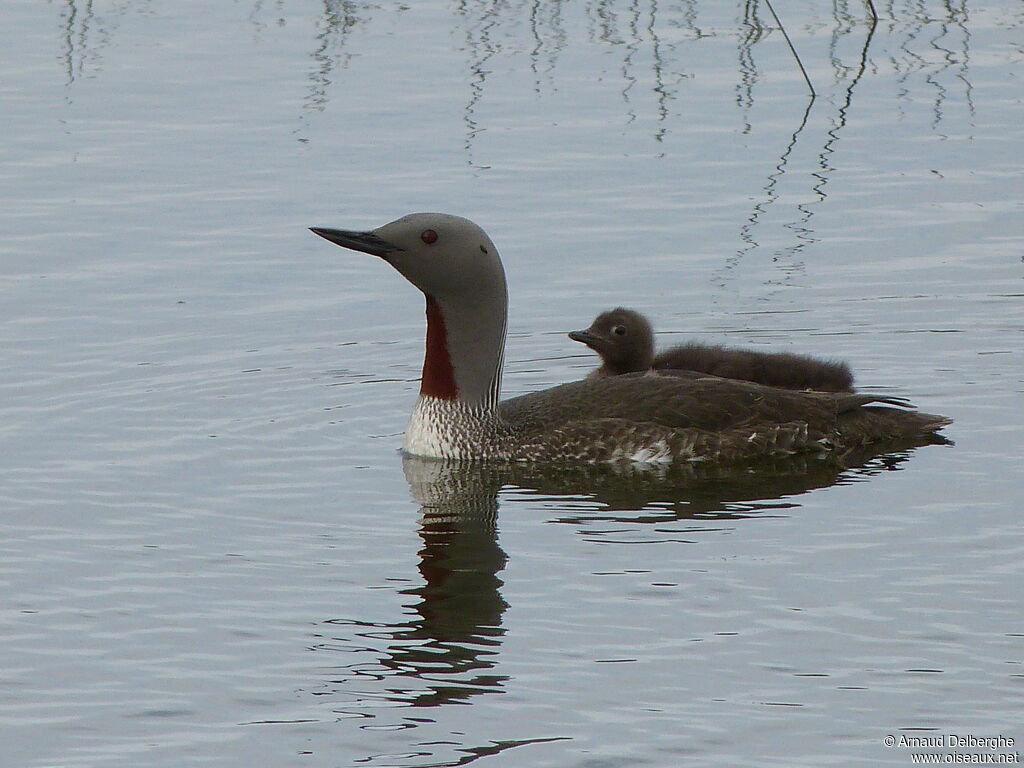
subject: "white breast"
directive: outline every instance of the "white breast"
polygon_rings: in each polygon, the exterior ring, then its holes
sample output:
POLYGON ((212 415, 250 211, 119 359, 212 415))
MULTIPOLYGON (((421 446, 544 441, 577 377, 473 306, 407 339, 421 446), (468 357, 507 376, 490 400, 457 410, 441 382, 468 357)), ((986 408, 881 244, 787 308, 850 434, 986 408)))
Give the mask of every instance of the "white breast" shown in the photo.
POLYGON ((421 396, 416 403, 406 429, 403 448, 408 453, 424 457, 462 459, 485 458, 491 451, 494 431, 492 421, 482 409, 475 409, 458 401, 425 396, 421 396))

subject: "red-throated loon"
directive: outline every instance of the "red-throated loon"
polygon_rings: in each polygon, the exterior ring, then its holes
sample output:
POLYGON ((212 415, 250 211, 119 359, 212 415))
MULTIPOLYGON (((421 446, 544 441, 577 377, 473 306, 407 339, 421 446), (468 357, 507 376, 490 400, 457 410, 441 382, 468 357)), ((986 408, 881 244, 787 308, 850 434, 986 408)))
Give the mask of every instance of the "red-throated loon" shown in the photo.
POLYGON ((499 402, 507 317, 507 291, 503 267, 493 242, 481 228, 465 218, 439 213, 413 213, 370 231, 311 228, 314 233, 344 247, 381 257, 426 295, 427 328, 421 390, 405 433, 404 450, 413 455, 470 460, 546 462, 685 462, 699 460, 735 461, 807 451, 835 451, 889 439, 924 439, 952 421, 945 417, 901 409, 908 404, 902 399, 859 394, 792 391, 694 373, 665 376, 634 374, 578 381, 499 402), (878 407, 869 403, 884 403, 898 407, 878 407))
POLYGON ((600 355, 603 364, 591 373, 591 377, 603 377, 650 370, 684 370, 702 372, 726 378, 750 381, 774 387, 839 392, 853 392, 853 376, 847 363, 817 359, 809 356, 783 352, 770 352, 693 343, 672 347, 655 354, 653 331, 645 316, 633 310, 619 307, 598 315, 589 328, 568 333, 569 337, 588 346, 600 355))

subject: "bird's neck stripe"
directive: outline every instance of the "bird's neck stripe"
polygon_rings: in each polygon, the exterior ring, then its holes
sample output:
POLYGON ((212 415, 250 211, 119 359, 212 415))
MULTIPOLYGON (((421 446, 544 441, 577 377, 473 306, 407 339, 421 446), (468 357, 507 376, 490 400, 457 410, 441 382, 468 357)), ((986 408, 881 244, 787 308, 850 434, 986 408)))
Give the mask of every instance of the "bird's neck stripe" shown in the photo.
POLYGON ((432 296, 426 295, 426 308, 427 326, 425 355, 422 376, 420 394, 441 399, 454 400, 458 395, 458 389, 448 347, 448 336, 441 307, 432 296))

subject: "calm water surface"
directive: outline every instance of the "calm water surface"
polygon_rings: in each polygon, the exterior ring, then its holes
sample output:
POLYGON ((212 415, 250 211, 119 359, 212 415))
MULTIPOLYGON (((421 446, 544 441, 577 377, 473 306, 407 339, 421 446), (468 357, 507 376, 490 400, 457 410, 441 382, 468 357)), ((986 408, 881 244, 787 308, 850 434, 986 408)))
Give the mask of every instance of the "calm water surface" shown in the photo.
POLYGON ((80 2, 59 3, 8 3, 0 39, 0 266, 5 313, 0 324, 0 474, 5 513, 0 541, 0 738, 3 766, 454 766, 911 765, 911 748, 885 746, 886 735, 1003 735, 1024 743, 1024 531, 1021 526, 1024 389, 1022 14, 1019 4, 876 3, 881 20, 872 28, 861 5, 797 3, 778 8, 818 96, 814 99, 765 4, 632 3, 80 2), (306 226, 371 227, 416 209, 466 214, 488 228, 504 257, 512 294, 505 395, 580 378, 595 362, 563 334, 617 303, 647 312, 665 344, 687 338, 846 358, 864 387, 910 397, 925 410, 951 415, 954 445, 851 458, 843 468, 791 462, 738 478, 467 471, 398 454, 422 361, 421 297, 381 262, 342 251, 310 235, 306 226))

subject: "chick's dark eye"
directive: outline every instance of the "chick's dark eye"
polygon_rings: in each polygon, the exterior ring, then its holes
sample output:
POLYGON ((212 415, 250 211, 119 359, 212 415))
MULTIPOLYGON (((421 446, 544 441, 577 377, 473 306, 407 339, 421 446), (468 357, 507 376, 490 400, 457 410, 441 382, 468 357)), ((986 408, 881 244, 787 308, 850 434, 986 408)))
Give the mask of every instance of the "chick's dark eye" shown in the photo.
POLYGON ((627 330, 625 327, 626 326, 618 325, 612 329, 612 333, 618 336, 622 336, 626 334, 627 330))
POLYGON ((438 235, 435 231, 431 229, 427 229, 422 232, 420 236, 421 240, 425 243, 429 245, 434 243, 438 240, 438 235))

